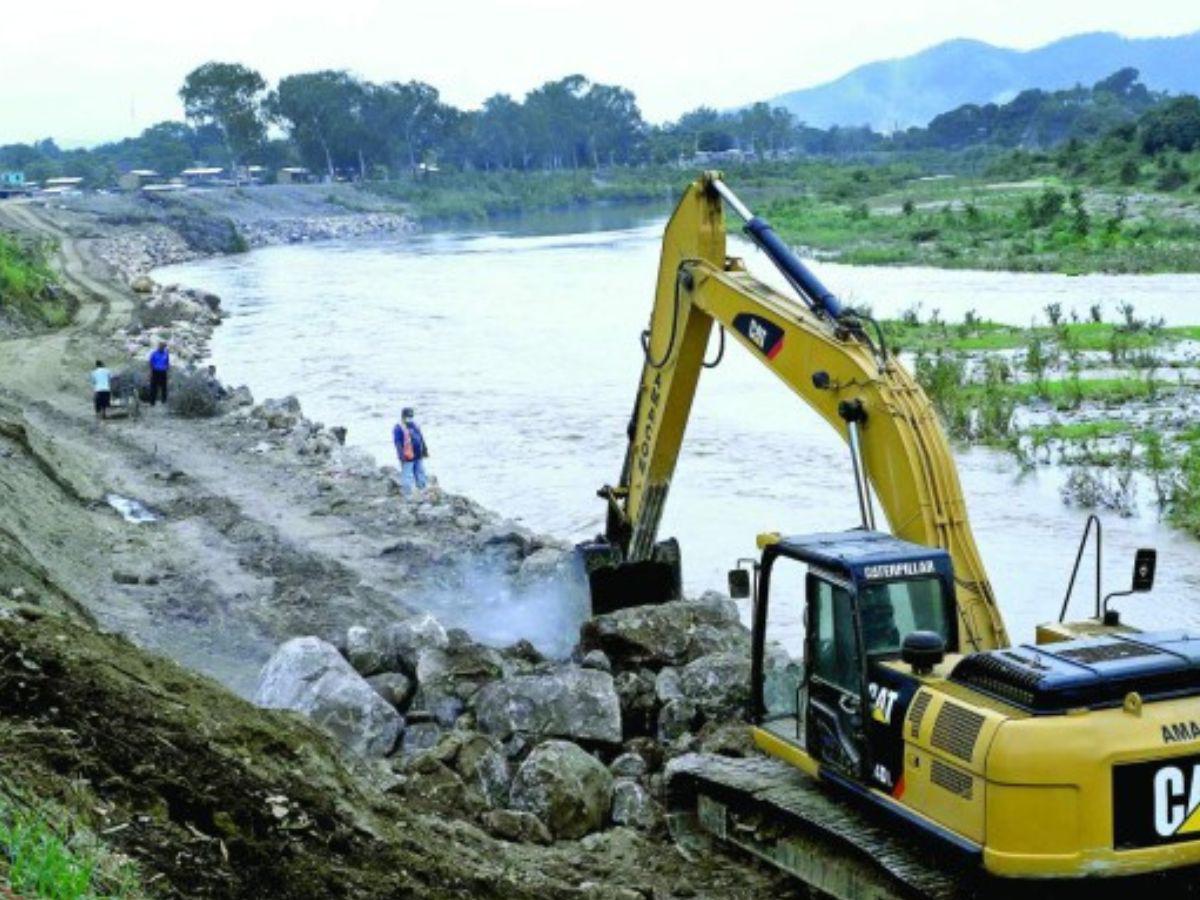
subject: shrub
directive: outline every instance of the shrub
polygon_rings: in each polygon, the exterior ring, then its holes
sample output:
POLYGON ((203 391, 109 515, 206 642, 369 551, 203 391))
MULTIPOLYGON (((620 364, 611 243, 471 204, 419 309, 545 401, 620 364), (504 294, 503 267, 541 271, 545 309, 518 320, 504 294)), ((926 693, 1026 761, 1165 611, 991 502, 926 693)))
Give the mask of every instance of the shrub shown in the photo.
POLYGON ((217 415, 220 410, 219 400, 212 384, 206 377, 196 373, 172 373, 168 396, 168 407, 174 414, 184 418, 209 418, 217 415))

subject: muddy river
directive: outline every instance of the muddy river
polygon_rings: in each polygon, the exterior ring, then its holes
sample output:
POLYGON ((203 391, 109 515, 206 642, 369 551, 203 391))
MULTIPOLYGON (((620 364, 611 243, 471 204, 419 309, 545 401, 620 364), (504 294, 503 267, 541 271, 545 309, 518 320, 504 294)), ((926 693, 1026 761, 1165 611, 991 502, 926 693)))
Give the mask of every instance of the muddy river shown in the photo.
MULTIPOLYGON (((222 380, 250 385, 258 398, 296 394, 310 418, 349 426, 349 441, 391 460, 390 429, 402 406, 414 405, 431 446, 430 468, 442 484, 543 531, 581 539, 602 529, 603 506, 594 491, 618 475, 641 359, 638 337, 650 311, 663 209, 595 209, 587 212, 530 217, 485 230, 445 232, 364 242, 287 246, 159 270, 157 280, 201 286, 218 293, 230 315, 213 339, 212 356, 222 380)), ((692 591, 724 586, 726 568, 738 557, 752 555, 758 531, 803 532, 853 527, 857 518, 847 450, 827 428, 754 360, 734 347, 719 367, 704 373, 662 530, 683 543, 686 586, 692 591)), ((842 266, 825 262, 816 267, 828 285, 848 300, 869 303, 877 315, 896 315, 915 304, 957 322, 968 309, 998 321, 1027 325, 1054 301, 1084 317, 1095 302, 1114 320, 1119 302, 1133 302, 1139 314, 1182 324, 1200 321, 1200 276, 1078 277, 842 266)), ((1024 475, 1007 455, 968 449, 957 454, 976 536, 1015 640, 1031 640, 1034 624, 1057 613, 1086 514, 1062 504, 1058 489, 1066 473, 1049 467, 1024 475)), ((1200 628, 1200 543, 1159 524, 1148 492, 1143 492, 1139 516, 1106 521, 1106 588, 1126 588, 1135 547, 1156 546, 1161 553, 1155 593, 1123 603, 1129 620, 1145 626, 1200 628)), ((739 249, 757 275, 772 276, 766 259, 745 244, 739 249)), ((1084 580, 1075 609, 1084 614, 1091 585, 1084 580)))

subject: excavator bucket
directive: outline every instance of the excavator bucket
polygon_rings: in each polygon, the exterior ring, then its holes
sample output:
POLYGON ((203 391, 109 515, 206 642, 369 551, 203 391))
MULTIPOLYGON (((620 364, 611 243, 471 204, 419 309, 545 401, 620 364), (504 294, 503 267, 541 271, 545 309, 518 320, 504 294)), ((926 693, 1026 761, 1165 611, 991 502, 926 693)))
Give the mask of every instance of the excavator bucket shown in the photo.
POLYGON ((656 543, 651 560, 635 562, 624 562, 620 550, 606 540, 599 539, 577 545, 588 578, 593 615, 599 615, 630 607, 657 604, 679 599, 681 595, 681 571, 679 546, 675 538, 656 543))

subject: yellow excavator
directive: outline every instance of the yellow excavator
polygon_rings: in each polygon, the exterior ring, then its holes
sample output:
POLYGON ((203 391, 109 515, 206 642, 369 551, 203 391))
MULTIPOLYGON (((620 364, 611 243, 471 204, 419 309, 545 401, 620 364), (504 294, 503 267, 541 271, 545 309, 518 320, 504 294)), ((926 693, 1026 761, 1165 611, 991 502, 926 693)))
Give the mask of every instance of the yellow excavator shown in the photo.
MULTIPOLYGON (((838 898, 1012 896, 1015 879, 1037 880, 1055 896, 1073 880, 1184 871, 1200 862, 1200 637, 1178 632, 1139 633, 1100 597, 1098 521, 1096 615, 1075 623, 1060 620, 1037 628, 1036 644, 1011 645, 972 534, 951 450, 930 400, 886 344, 884 333, 867 314, 842 305, 766 223, 748 210, 717 173, 707 173, 688 188, 665 229, 653 313, 642 343, 645 355, 620 482, 599 492, 608 504, 606 535, 582 547, 596 614, 680 597, 679 549, 656 535, 713 327, 739 343, 836 429, 848 446, 862 526, 848 531, 797 536, 758 535, 761 557, 729 573, 731 595, 753 597, 750 723, 761 757, 741 760, 690 754, 671 763, 666 781, 673 827, 738 845, 838 898), (787 296, 751 276, 740 259, 727 256, 725 206, 745 222, 744 233, 775 264, 797 296, 787 296), (798 661, 778 651, 789 621, 804 635, 798 661), (890 531, 875 527, 875 505, 886 515, 890 531)), ((1156 553, 1137 551, 1132 588, 1112 596, 1151 590, 1156 553)), ((1088 538, 1090 522, 1070 581, 1073 587, 1088 538)), ((1180 896, 1178 882, 1163 896, 1180 896)))

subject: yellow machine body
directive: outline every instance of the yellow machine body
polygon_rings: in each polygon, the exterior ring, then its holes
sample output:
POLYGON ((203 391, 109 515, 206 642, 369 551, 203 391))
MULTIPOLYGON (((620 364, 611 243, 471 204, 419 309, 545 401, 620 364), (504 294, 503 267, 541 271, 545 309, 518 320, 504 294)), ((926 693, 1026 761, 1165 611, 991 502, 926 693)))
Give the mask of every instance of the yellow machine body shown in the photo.
MULTIPOLYGON (((947 553, 952 563, 956 634, 944 661, 921 675, 897 659, 880 663, 909 691, 902 716, 902 771, 887 774, 890 792, 864 776, 856 783, 817 758, 803 739, 758 721, 753 734, 760 750, 820 779, 837 783, 905 820, 974 854, 989 873, 1014 878, 1065 878, 1133 874, 1200 864, 1200 794, 1200 697, 1143 701, 1132 691, 1121 705, 1036 714, 949 678, 964 654, 1008 649, 1009 639, 970 528, 963 494, 950 448, 930 400, 894 355, 881 353, 861 329, 783 294, 750 275, 741 260, 727 257, 725 220, 717 173, 707 173, 688 188, 666 228, 640 386, 620 483, 601 492, 609 499, 610 540, 620 535, 624 558, 633 563, 650 558, 714 324, 760 361, 849 442, 852 438, 842 405, 853 402, 863 408, 861 461, 894 537, 947 553), (1160 829, 1153 846, 1121 846, 1114 834, 1121 803, 1137 803, 1160 829), (1156 766, 1138 796, 1120 796, 1115 773, 1134 765, 1156 766)), ((1124 630, 1093 623, 1048 625, 1039 632, 1039 644, 1092 638, 1124 630)), ((763 642, 758 634, 755 663, 761 675, 763 642)), ((768 535, 759 542, 768 549, 779 538, 768 535)))

